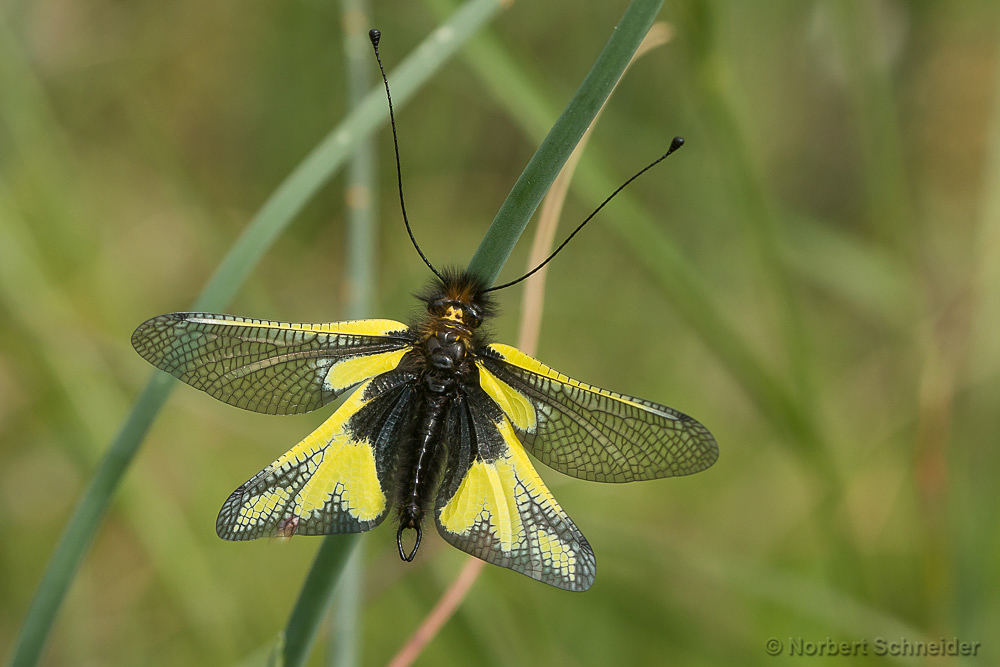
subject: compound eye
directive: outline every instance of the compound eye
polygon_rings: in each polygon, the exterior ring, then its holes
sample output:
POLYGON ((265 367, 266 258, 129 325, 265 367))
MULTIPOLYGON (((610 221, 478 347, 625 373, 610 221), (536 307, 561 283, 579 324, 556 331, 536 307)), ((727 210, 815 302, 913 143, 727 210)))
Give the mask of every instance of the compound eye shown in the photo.
POLYGON ((449 301, 442 298, 440 298, 428 303, 428 311, 433 314, 439 316, 444 315, 448 307, 449 301))
POLYGON ((469 305, 464 309, 466 324, 472 328, 477 328, 481 325, 483 320, 482 311, 475 306, 469 305))

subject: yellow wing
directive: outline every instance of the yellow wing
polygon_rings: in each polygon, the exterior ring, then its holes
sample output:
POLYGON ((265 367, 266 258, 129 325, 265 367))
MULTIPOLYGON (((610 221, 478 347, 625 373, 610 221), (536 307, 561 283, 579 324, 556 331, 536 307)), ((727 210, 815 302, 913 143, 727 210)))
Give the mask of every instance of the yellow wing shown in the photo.
POLYGON ((361 532, 375 528, 385 517, 389 508, 394 446, 414 407, 414 374, 396 370, 366 381, 315 431, 232 493, 220 511, 217 521, 217 535, 228 540, 247 540, 270 536, 314 535, 361 532))
POLYGON ((470 389, 450 410, 447 431, 449 459, 439 492, 435 514, 439 533, 452 545, 487 562, 511 569, 543 582, 567 590, 584 591, 593 583, 597 561, 587 540, 561 508, 534 469, 508 420, 481 390, 470 389))
POLYGON ((601 482, 625 482, 692 474, 710 467, 718 458, 717 444, 710 432, 696 420, 669 407, 586 384, 568 377, 510 346, 493 343, 477 356, 481 385, 509 417, 525 448, 546 465, 574 477, 601 482))
POLYGON ((208 313, 173 313, 151 318, 133 332, 132 343, 141 356, 158 368, 228 404, 256 412, 271 414, 288 414, 308 412, 328 403, 348 388, 367 378, 392 369, 412 346, 413 338, 404 324, 389 320, 363 320, 323 324, 284 323, 208 313))

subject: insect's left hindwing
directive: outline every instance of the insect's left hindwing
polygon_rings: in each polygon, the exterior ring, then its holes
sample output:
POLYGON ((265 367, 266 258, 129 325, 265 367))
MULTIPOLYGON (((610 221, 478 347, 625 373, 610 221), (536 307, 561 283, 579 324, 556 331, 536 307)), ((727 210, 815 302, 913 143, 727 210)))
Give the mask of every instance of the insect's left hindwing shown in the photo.
POLYGON ((495 344, 475 349, 478 382, 468 393, 450 431, 448 468, 439 494, 436 518, 441 535, 453 545, 488 562, 507 567, 554 586, 570 590, 587 590, 595 579, 595 556, 585 537, 557 503, 536 472, 526 454, 526 449, 551 467, 575 477, 600 481, 621 482, 691 474, 712 466, 718 455, 716 442, 705 427, 692 418, 671 408, 583 383, 562 374, 510 346, 495 344))
POLYGON ((596 563, 594 554, 587 540, 555 500, 533 467, 515 433, 509 417, 483 389, 477 386, 469 388, 457 402, 448 420, 447 438, 449 458, 435 508, 435 518, 441 536, 457 548, 490 563, 511 569, 548 584, 568 590, 586 591, 594 580, 596 563))

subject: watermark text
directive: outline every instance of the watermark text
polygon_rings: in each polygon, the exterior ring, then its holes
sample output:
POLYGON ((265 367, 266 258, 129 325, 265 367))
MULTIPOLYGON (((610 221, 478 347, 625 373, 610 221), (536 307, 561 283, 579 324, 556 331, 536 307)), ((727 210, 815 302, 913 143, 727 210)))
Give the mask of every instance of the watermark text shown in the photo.
POLYGON ((978 656, 982 645, 981 641, 970 641, 956 637, 927 640, 921 639, 917 640, 904 637, 892 638, 878 636, 869 638, 847 640, 828 637, 821 639, 790 636, 786 638, 771 637, 767 639, 764 646, 767 655, 774 656, 805 657, 933 657, 978 656))

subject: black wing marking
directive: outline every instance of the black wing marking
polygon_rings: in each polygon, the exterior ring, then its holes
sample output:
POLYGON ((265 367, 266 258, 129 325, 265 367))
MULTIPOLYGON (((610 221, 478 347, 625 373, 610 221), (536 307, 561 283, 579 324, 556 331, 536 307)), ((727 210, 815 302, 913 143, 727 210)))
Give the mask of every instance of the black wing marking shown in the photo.
POLYGON ((492 564, 511 569, 537 580, 565 590, 582 591, 588 589, 594 581, 596 561, 592 548, 575 524, 561 508, 534 469, 508 420, 480 388, 470 387, 452 403, 446 418, 445 436, 449 457, 436 504, 435 517, 439 532, 445 540, 457 548, 492 564))
POLYGON ((412 347, 413 338, 405 324, 388 320, 363 320, 325 324, 293 324, 206 313, 174 313, 151 318, 133 332, 132 343, 141 356, 158 368, 228 404, 265 414, 292 414, 312 411, 331 401, 348 388, 369 377, 393 369, 404 351, 412 347))
POLYGON ((391 508, 396 445, 414 410, 414 374, 402 371, 393 371, 364 382, 318 429, 233 492, 221 508, 217 521, 217 534, 224 539, 241 541, 276 536, 340 534, 367 531, 378 525, 391 508))

